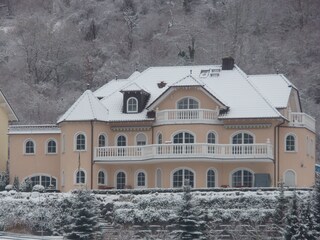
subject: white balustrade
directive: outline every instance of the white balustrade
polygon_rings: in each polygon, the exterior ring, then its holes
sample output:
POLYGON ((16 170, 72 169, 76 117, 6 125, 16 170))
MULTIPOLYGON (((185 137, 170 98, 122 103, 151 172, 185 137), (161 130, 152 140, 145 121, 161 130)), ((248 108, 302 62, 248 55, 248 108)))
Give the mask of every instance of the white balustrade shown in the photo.
POLYGON ((295 127, 305 127, 312 131, 315 131, 315 119, 308 115, 309 114, 298 112, 292 112, 289 114, 289 118, 290 122, 289 125, 295 127))

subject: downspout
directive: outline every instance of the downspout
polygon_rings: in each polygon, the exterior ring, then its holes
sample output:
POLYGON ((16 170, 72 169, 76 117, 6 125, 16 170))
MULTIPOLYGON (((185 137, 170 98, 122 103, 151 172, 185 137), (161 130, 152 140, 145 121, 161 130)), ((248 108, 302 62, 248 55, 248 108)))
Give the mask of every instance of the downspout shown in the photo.
POLYGON ((94 160, 93 162, 94 157, 94 153, 93 149, 94 151, 93 144, 93 136, 94 138, 93 134, 94 130, 93 132, 93 120, 90 121, 91 125, 91 182, 90 186, 91 185, 90 189, 92 190, 93 188, 93 168, 94 160))
POLYGON ((277 181, 279 181, 279 158, 280 154, 279 149, 279 142, 280 138, 279 133, 279 127, 285 123, 285 119, 282 118, 282 122, 275 126, 274 129, 274 149, 277 151, 274 151, 274 187, 277 187, 277 181))

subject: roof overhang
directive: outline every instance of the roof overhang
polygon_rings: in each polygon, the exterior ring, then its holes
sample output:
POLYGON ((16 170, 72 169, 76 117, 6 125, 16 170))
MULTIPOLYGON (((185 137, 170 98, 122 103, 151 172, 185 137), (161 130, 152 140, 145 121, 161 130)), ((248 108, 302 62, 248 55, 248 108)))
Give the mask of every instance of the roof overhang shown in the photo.
POLYGON ((8 116, 9 121, 13 122, 18 121, 18 118, 13 109, 2 92, 0 88, 0 106, 4 109, 8 116))

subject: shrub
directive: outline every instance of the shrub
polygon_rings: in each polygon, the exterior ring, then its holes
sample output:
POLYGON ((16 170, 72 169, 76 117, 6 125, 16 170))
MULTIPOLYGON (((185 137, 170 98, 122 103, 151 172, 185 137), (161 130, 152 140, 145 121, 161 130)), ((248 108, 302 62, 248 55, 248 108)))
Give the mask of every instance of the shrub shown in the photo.
POLYGON ((45 191, 45 190, 44 186, 40 185, 35 185, 32 189, 33 192, 40 192, 41 193, 45 191))

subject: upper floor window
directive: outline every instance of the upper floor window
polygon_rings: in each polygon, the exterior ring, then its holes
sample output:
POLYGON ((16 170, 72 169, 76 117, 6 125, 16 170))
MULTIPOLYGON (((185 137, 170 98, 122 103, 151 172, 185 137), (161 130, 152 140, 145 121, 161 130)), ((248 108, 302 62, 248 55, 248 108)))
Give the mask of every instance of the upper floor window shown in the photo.
POLYGON ((34 154, 35 152, 35 144, 33 140, 27 140, 25 143, 25 154, 34 154))
POLYGON ((127 102, 127 112, 130 113, 134 113, 138 112, 138 100, 134 97, 132 97, 128 99, 127 102))
POLYGON ((239 133, 234 136, 233 136, 232 140, 232 144, 253 144, 254 140, 253 136, 251 134, 247 133, 239 133))
POLYGON ((294 135, 290 134, 286 136, 286 149, 285 147, 286 151, 292 152, 290 151, 296 151, 296 139, 294 135))
POLYGON ((174 135, 173 139, 173 143, 176 144, 180 144, 176 146, 174 146, 174 153, 179 154, 186 153, 188 154, 193 152, 194 145, 193 147, 192 143, 196 142, 194 140, 194 136, 190 133, 186 132, 182 132, 175 135, 174 135), (189 145, 184 145, 184 144, 188 144, 189 145))
POLYGON ((211 145, 216 143, 216 138, 215 133, 211 132, 207 135, 208 151, 208 153, 214 153, 214 149, 215 150, 213 145, 211 145))
POLYGON ((160 132, 157 136, 157 144, 162 144, 163 142, 162 135, 160 132))
POLYGON ((84 178, 86 178, 85 173, 83 170, 80 170, 76 172, 76 184, 84 184, 86 179, 84 178))
POLYGON ((178 101, 177 106, 178 109, 198 109, 199 107, 199 103, 195 99, 187 97, 188 98, 184 98, 178 101))
POLYGON ((80 133, 76 135, 76 150, 80 150, 79 151, 87 149, 86 148, 86 138, 84 134, 80 133))
POLYGON ((140 134, 137 134, 136 139, 136 144, 137 146, 146 145, 146 135, 142 133, 138 133, 140 134))
POLYGON ((107 145, 106 141, 107 143, 107 139, 105 134, 100 134, 99 136, 98 143, 99 147, 104 147, 107 145))
POLYGON ((52 154, 57 153, 57 145, 55 140, 49 140, 47 144, 47 153, 52 154))

